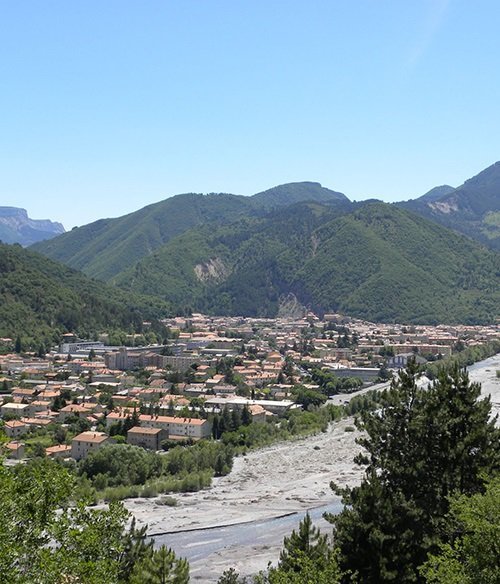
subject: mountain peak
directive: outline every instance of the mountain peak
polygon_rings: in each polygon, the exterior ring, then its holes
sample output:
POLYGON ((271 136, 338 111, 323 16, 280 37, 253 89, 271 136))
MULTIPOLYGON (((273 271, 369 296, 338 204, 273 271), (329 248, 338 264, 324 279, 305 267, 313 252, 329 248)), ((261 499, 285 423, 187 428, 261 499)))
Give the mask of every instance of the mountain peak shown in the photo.
POLYGON ((6 243, 19 243, 24 246, 27 246, 40 241, 52 238, 65 232, 65 230, 62 224, 48 220, 36 220, 30 219, 26 210, 22 208, 4 206, 0 208, 0 240, 6 243))
POLYGON ((340 201, 347 202, 350 200, 342 193, 334 191, 322 186, 319 182, 307 181, 282 184, 254 195, 250 198, 260 206, 266 208, 271 208, 306 201, 325 202, 340 201))
POLYGON ((433 188, 429 191, 417 199, 420 201, 428 203, 436 201, 443 197, 448 195, 456 189, 449 185, 442 185, 433 188))

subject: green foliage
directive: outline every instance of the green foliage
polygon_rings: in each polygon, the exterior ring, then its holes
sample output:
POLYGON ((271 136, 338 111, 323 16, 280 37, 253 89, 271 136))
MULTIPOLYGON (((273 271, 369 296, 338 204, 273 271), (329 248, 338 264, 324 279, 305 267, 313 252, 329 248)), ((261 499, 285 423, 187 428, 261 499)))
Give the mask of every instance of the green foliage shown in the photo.
POLYGON ((294 386, 293 391, 295 402, 301 405, 306 410, 312 407, 318 407, 322 405, 326 402, 327 398, 324 394, 314 390, 308 389, 303 386, 294 386))
POLYGON ((116 277, 116 284, 136 292, 153 293, 178 305, 188 303, 196 308, 214 313, 273 316, 277 314, 280 298, 293 292, 302 304, 309 304, 318 311, 338 311, 376 321, 449 322, 491 322, 498 314, 500 292, 496 284, 500 266, 500 257, 469 240, 419 217, 387 204, 372 203, 335 207, 302 203, 291 207, 281 208, 259 218, 249 216, 231 224, 218 227, 204 226, 185 232, 116 277))
POLYGON ((450 356, 440 360, 439 362, 430 363, 426 365, 426 374, 432 379, 436 377, 441 369, 452 366, 465 367, 492 356, 500 352, 500 341, 496 340, 492 340, 482 344, 464 348, 459 352, 455 353, 450 356))
POLYGON ((94 481, 99 480, 101 486, 106 479, 106 486, 137 485, 144 484, 149 478, 160 476, 162 467, 162 459, 154 453, 139 447, 126 444, 115 444, 104 446, 92 452, 79 463, 79 472, 94 481))
POLYGON ((490 400, 478 400, 481 386, 469 382, 467 374, 458 367, 441 371, 436 382, 429 389, 418 389, 416 383, 417 367, 412 363, 385 396, 382 408, 376 412, 362 412, 360 426, 368 435, 359 441, 368 453, 358 457, 358 462, 367 464, 366 476, 360 486, 344 493, 347 506, 341 514, 330 518, 334 524, 335 541, 340 550, 340 566, 355 574, 345 581, 360 582, 418 582, 418 566, 424 562, 428 552, 436 551, 441 528, 449 508, 449 497, 454 493, 473 494, 483 490, 484 476, 497 472, 500 465, 500 432, 490 418, 490 400))
POLYGON ((172 197, 119 218, 100 220, 71 231, 49 241, 45 241, 35 245, 35 249, 55 260, 60 261, 91 276, 104 280, 109 280, 174 237, 193 227, 208 222, 220 223, 236 217, 250 208, 250 201, 245 197, 222 194, 218 195, 184 194, 172 197))
POLYGON ((461 495, 452 498, 450 512, 451 518, 448 529, 450 542, 442 544, 438 553, 431 556, 421 570, 428 584, 495 584, 500 582, 500 477, 498 476, 489 482, 484 493, 476 494, 471 496, 461 495))
POLYGON ((301 561, 304 555, 307 557, 319 567, 323 567, 327 560, 328 554, 328 547, 327 536, 320 533, 319 529, 313 525, 309 513, 306 513, 305 517, 299 524, 298 531, 293 530, 290 536, 284 538, 283 548, 280 554, 279 569, 286 572, 301 572, 301 561))
POLYGON ((169 307, 161 301, 130 296, 89 279, 82 274, 56 263, 40 255, 15 245, 11 246, 0 244, 0 335, 16 337, 16 350, 39 349, 43 346, 50 346, 58 342, 62 333, 70 331, 90 338, 94 333, 107 328, 141 329, 143 317, 168 312, 169 307))
POLYGON ((264 423, 253 423, 247 426, 240 426, 237 431, 225 432, 222 436, 222 442, 244 452, 246 449, 259 448, 283 440, 289 440, 326 431, 329 423, 341 417, 342 408, 330 405, 325 407, 315 409, 311 411, 295 410, 290 411, 285 418, 280 419, 279 423, 268 422, 264 423))
POLYGON ((78 466, 81 481, 89 480, 92 488, 106 501, 117 501, 131 497, 156 497, 159 493, 176 492, 195 492, 210 485, 213 476, 221 476, 230 472, 233 462, 233 449, 231 445, 208 441, 201 441, 196 444, 171 448, 165 455, 159 455, 135 446, 124 444, 107 445, 89 454, 78 466))
POLYGON ((252 197, 252 203, 260 206, 265 209, 271 209, 283 206, 287 206, 304 201, 313 201, 321 203, 347 202, 349 200, 342 193, 336 192, 321 186, 321 184, 313 182, 297 182, 278 186, 257 194, 252 197))
POLYGON ((424 197, 398 205, 412 210, 443 225, 466 235, 494 249, 500 250, 499 209, 498 196, 500 185, 500 163, 496 163, 472 178, 456 189, 449 191, 445 190, 430 201, 438 204, 428 205, 428 200, 424 197), (447 212, 451 207, 453 212, 447 212))
POLYGON ((188 584, 189 580, 189 566, 186 560, 177 558, 171 549, 161 546, 158 550, 154 550, 150 555, 140 562, 136 563, 130 579, 130 584, 188 584))
POLYGON ((11 584, 59 584, 63 582, 84 582, 90 584, 116 584, 118 575, 124 530, 127 513, 121 505, 111 505, 108 510, 90 510, 81 502, 69 507, 74 487, 74 480, 66 470, 51 461, 42 460, 12 469, 0 465, 0 513, 2 517, 0 524, 0 572, 2 581, 11 584))

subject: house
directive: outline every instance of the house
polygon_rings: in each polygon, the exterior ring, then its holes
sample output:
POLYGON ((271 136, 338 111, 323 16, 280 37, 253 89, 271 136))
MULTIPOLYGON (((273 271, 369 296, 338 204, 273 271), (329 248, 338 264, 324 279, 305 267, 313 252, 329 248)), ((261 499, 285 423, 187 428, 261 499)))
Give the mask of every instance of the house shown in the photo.
POLYGON ((140 423, 142 427, 160 428, 167 431, 169 437, 190 437, 196 439, 206 438, 211 436, 211 424, 208 420, 202 419, 167 416, 156 416, 143 414, 139 416, 140 423))
POLYGON ((71 457, 72 450, 72 446, 63 444, 53 446, 45 449, 46 457, 54 459, 62 459, 71 457))
POLYGON ((25 446, 23 443, 16 441, 12 441, 5 444, 4 447, 7 451, 8 457, 13 459, 20 460, 24 458, 25 450, 25 446))
POLYGON ((28 432, 29 428, 27 424, 22 422, 18 420, 13 420, 5 422, 4 426, 4 430, 6 435, 11 438, 16 438, 21 436, 28 432))
POLYGON ((28 415, 31 413, 31 408, 29 404, 13 403, 9 402, 2 405, 0 411, 3 418, 8 415, 14 417, 20 417, 28 415))
POLYGON ((17 399, 21 400, 25 400, 25 402, 31 402, 36 396, 40 392, 34 388, 31 389, 21 388, 13 388, 11 393, 11 397, 15 400, 17 399))
POLYGON ((71 457, 78 461, 84 458, 86 458, 89 453, 98 449, 104 445, 112 442, 110 438, 106 433, 98 432, 86 431, 74 437, 71 446, 71 457))
POLYGON ((58 422, 64 423, 66 419, 73 416, 77 416, 86 417, 92 411, 84 406, 77 404, 70 404, 61 408, 58 414, 58 422))
POLYGON ((147 427, 135 426, 127 432, 127 443, 147 449, 156 451, 161 449, 161 442, 168 438, 168 432, 164 429, 147 427))
POLYGON ((426 359, 412 352, 406 353, 401 353, 394 356, 389 359, 387 365, 390 368, 406 368, 408 364, 408 361, 414 359, 417 364, 424 364, 428 361, 426 359))

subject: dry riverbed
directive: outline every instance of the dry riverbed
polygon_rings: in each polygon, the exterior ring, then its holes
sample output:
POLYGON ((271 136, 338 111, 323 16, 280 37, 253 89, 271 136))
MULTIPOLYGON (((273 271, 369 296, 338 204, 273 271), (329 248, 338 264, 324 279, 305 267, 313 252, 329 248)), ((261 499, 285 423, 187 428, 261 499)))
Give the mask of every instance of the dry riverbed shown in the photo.
MULTIPOLYGON (((148 524, 150 535, 257 521, 320 506, 337 500, 328 485, 332 480, 342 486, 359 484, 364 470, 353 463, 353 458, 361 450, 355 441, 359 433, 351 431, 354 425, 352 417, 331 424, 327 432, 305 439, 277 444, 236 458, 230 475, 214 480, 210 488, 196 493, 174 495, 178 506, 170 507, 159 504, 158 500, 136 499, 127 501, 127 507, 134 515, 140 524, 148 524)), ((276 562, 281 546, 281 541, 271 545, 259 545, 257 541, 250 547, 229 546, 222 552, 215 553, 198 563, 192 563, 192 582, 217 582, 217 576, 230 567, 235 567, 242 575, 255 573, 266 568, 268 562, 276 562)), ((500 380, 496 376, 496 370, 500 369, 500 354, 473 367, 470 376, 471 380, 482 383, 482 395, 491 395, 494 412, 500 412, 500 380)), ((339 401, 348 402, 352 395, 338 396, 339 401)))
POLYGON ((362 475, 362 469, 353 464, 353 458, 360 448, 354 440, 358 432, 353 432, 353 419, 349 418, 330 425, 328 431, 312 437, 278 444, 235 458, 233 469, 229 475, 214 480, 210 488, 196 493, 175 495, 178 504, 174 507, 159 505, 156 500, 138 499, 128 500, 127 506, 140 524, 147 523, 151 534, 197 529, 260 520, 322 505, 335 499, 328 483, 333 480, 341 486, 358 484, 362 475))

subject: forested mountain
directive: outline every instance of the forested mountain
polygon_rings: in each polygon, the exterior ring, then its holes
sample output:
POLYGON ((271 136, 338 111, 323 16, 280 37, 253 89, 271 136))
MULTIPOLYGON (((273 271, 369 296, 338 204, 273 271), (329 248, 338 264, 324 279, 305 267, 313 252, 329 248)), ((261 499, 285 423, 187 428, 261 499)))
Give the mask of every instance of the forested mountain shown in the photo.
POLYGON ((250 201, 246 197, 224 194, 201 195, 197 194, 185 194, 175 196, 115 219, 103 219, 73 230, 57 238, 34 246, 34 249, 55 260, 60 261, 91 276, 104 280, 109 279, 167 242, 172 238, 195 226, 208 222, 219 223, 236 218, 240 214, 251 209, 250 201))
POLYGON ((268 209, 284 206, 300 202, 309 201, 328 203, 337 201, 344 202, 350 201, 343 193, 333 191, 324 187, 320 183, 314 182, 300 182, 298 183, 290 183, 278 186, 254 195, 251 198, 253 203, 268 209))
POLYGON ((27 210, 15 207, 0 207, 0 241, 8 244, 18 243, 24 246, 28 246, 36 242, 52 238, 65 232, 63 225, 59 223, 48 220, 34 220, 28 217, 27 210))
POLYGON ((52 261, 37 253, 24 249, 18 245, 0 244, 0 337, 14 337, 21 336, 28 347, 40 342, 51 343, 57 341, 61 333, 71 331, 87 336, 107 328, 140 330, 143 318, 165 315, 169 308, 167 304, 157 299, 149 299, 129 294, 90 279, 81 273, 52 261))
POLYGON ((443 185, 441 186, 435 187, 417 199, 419 202, 423 202, 428 203, 433 202, 449 194, 455 190, 455 188, 449 185, 443 185))
POLYGON ((322 187, 317 183, 304 182, 282 185, 250 197, 227 194, 182 194, 148 206, 128 215, 113 219, 103 219, 71 231, 52 240, 35 245, 34 249, 55 260, 60 261, 91 276, 107 281, 180 234, 191 228, 207 224, 219 225, 233 221, 242 215, 257 215, 268 209, 284 206, 300 201, 343 202, 349 204, 348 198, 343 195, 322 187))
POLYGON ((400 204, 400 206, 414 211, 426 217, 475 239, 494 249, 500 250, 500 162, 497 162, 466 182, 458 188, 448 191, 449 187, 437 187, 445 191, 435 193, 436 188, 420 198, 400 204))
POLYGON ((303 304, 320 312, 335 310, 372 320, 391 320, 421 322, 490 322, 499 315, 500 297, 498 282, 500 275, 499 255, 439 225, 444 224, 494 245, 498 239, 495 229, 500 233, 499 206, 500 162, 455 189, 447 185, 434 189, 419 199, 394 206, 378 202, 352 203, 344 195, 310 182, 282 185, 250 197, 227 194, 188 194, 175 196, 120 218, 100 220, 34 247, 47 255, 126 290, 154 295, 178 308, 189 307, 214 313, 257 315, 276 315, 283 298, 292 294, 303 304), (400 207, 413 210, 428 219, 410 213, 400 207))
POLYGON ((335 310, 376 321, 448 322, 489 322, 499 315, 500 290, 497 284, 500 273, 500 256, 465 238, 411 213, 383 203, 371 203, 334 207, 317 203, 300 204, 280 209, 261 217, 244 217, 234 223, 214 229, 211 225, 191 230, 174 239, 114 279, 117 285, 136 292, 155 294, 174 303, 216 313, 271 316, 276 314, 282 297, 292 293, 303 303, 320 312, 335 310))

